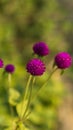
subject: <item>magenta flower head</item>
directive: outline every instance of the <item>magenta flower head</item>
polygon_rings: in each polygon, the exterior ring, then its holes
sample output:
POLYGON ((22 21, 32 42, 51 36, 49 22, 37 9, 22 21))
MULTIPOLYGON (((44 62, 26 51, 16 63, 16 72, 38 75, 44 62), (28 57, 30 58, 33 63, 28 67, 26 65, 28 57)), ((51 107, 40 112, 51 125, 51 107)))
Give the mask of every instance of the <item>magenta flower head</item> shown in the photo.
POLYGON ((0 59, 0 68, 3 68, 4 64, 2 59, 0 59))
POLYGON ((40 76, 44 73, 46 68, 45 65, 40 59, 35 58, 33 59, 28 62, 26 68, 28 73, 29 72, 31 75, 36 76, 40 76))
POLYGON ((66 52, 62 52, 58 53, 55 57, 55 64, 56 64, 58 68, 63 69, 69 68, 70 67, 72 63, 72 59, 70 55, 71 54, 69 54, 66 52))
POLYGON ((13 64, 9 64, 5 66, 5 71, 8 73, 13 73, 15 70, 15 68, 13 64))
POLYGON ((34 53, 40 56, 45 56, 49 54, 49 49, 47 44, 43 42, 40 42, 36 43, 33 47, 33 49, 34 53))

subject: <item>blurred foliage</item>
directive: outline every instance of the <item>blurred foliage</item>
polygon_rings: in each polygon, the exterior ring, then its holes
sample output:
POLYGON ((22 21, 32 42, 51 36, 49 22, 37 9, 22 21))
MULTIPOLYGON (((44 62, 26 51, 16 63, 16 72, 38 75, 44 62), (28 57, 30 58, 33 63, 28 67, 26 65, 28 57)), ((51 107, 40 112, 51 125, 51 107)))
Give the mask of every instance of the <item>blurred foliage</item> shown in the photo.
MULTIPOLYGON (((17 104, 18 102, 19 104, 22 99, 26 82, 28 78, 25 67, 27 62, 32 56, 32 46, 35 42, 40 41, 44 41, 49 45, 51 52, 49 56, 47 56, 47 60, 45 60, 47 63, 48 68, 47 71, 47 75, 46 74, 40 78, 37 78, 36 81, 33 92, 33 95, 37 90, 38 88, 45 80, 51 68, 51 63, 49 66, 49 61, 53 62, 52 61, 55 54, 60 51, 67 51, 71 53, 73 55, 72 47, 73 37, 73 1, 71 0, 50 0, 52 1, 46 0, 0 0, 0 58, 4 59, 4 64, 12 63, 16 66, 16 70, 14 75, 12 75, 12 85, 10 90, 8 90, 8 87, 7 76, 3 77, 2 76, 1 74, 3 70, 0 70, 1 71, 0 76, 0 124, 0 130, 11 130, 6 127, 13 124, 11 122, 12 119, 16 119, 18 114, 16 110, 17 108, 17 104), (12 111, 9 105, 9 101, 10 102, 14 111, 13 116, 11 120, 11 111, 12 111), (8 94, 9 92, 9 96, 8 98, 8 94)), ((54 130, 56 129, 57 115, 57 110, 59 105, 61 104, 62 98, 65 95, 63 87, 64 87, 64 84, 60 83, 62 82, 57 71, 57 75, 56 75, 49 81, 48 86, 47 86, 43 89, 35 100, 35 102, 31 105, 31 109, 33 110, 32 114, 30 115, 30 119, 25 123, 27 127, 29 123, 29 129, 42 130, 54 130)), ((73 68, 71 68, 67 75, 72 77, 72 72, 73 68)), ((23 128, 22 123, 20 126, 22 130, 23 128)), ((28 130, 28 128, 24 129, 28 130)))

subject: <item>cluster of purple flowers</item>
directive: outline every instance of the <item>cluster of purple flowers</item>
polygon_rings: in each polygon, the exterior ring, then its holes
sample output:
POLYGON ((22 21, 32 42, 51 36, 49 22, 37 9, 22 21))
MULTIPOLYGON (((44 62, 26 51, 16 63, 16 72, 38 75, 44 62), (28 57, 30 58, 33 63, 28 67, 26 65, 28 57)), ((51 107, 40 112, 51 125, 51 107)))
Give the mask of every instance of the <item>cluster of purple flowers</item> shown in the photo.
MULTIPOLYGON (((38 58, 34 58, 29 61, 28 62, 26 66, 27 72, 34 76, 40 76, 45 72, 46 68, 45 63, 41 60, 38 58)), ((61 69, 65 69, 70 67, 72 63, 72 59, 70 55, 71 54, 69 54, 66 52, 61 52, 57 54, 54 59, 54 62, 57 67, 57 68, 61 69)), ((34 54, 37 54, 39 58, 41 55, 41 57, 46 56, 49 54, 50 50, 47 44, 43 42, 39 42, 35 44, 34 43, 33 50, 34 54)), ((0 68, 3 68, 3 66, 5 70, 7 73, 11 73, 12 74, 15 70, 15 66, 12 64, 8 64, 4 67, 4 64, 2 59, 0 59, 0 68)))
MULTIPOLYGON (((42 60, 37 59, 33 59, 28 62, 26 67, 27 71, 28 72, 32 75, 38 76, 42 75, 45 71, 46 69, 45 65, 42 60)), ((57 68, 61 69, 65 69, 70 67, 72 63, 72 59, 70 55, 71 54, 69 54, 66 52, 61 52, 57 54, 54 59, 54 62, 57 67, 57 68)), ((34 54, 38 54, 36 55, 43 57, 41 56, 45 56, 49 54, 50 50, 47 44, 43 42, 39 42, 37 43, 33 46, 33 48, 34 54)))

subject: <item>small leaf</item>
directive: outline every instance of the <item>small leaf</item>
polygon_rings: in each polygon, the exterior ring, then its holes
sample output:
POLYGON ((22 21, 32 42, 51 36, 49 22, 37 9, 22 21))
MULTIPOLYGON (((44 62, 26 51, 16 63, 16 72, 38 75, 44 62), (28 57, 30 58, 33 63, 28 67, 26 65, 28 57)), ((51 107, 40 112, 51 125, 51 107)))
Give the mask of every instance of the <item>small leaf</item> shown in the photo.
POLYGON ((16 109, 19 116, 23 116, 24 113, 27 105, 27 99, 24 103, 23 101, 17 104, 16 109))
POLYGON ((9 103, 14 106, 18 103, 20 97, 20 93, 16 90, 12 88, 10 88, 9 91, 9 103))

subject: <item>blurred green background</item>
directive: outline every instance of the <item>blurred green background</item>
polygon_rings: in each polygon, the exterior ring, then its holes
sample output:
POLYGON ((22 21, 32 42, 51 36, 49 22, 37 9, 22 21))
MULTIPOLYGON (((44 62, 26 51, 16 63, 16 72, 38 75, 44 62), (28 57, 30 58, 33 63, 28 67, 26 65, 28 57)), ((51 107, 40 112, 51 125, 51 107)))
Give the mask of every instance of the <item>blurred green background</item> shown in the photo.
MULTIPOLYGON (((36 80, 34 88, 34 92, 37 91, 38 86, 40 86, 44 82, 48 75, 52 67, 54 56, 54 55, 60 51, 66 51, 73 55, 73 4, 73 0, 0 0, 0 58, 4 59, 4 64, 12 63, 16 66, 16 70, 14 75, 12 77, 12 92, 11 90, 9 99, 12 105, 15 112, 14 115, 17 116, 17 111, 16 113, 17 107, 16 108, 17 104, 18 101, 19 103, 22 98, 23 93, 26 83, 28 76, 25 69, 27 61, 32 57, 32 45, 39 41, 43 41, 47 43, 50 49, 50 55, 45 58, 44 59, 47 65, 47 74, 44 75, 36 80)), ((60 74, 60 71, 57 71, 50 81, 49 80, 48 86, 43 89, 42 90, 36 99, 34 104, 32 104, 31 109, 33 109, 33 111, 27 124, 29 124, 29 129, 36 130, 57 130, 59 121, 58 116, 58 109, 62 103, 64 99, 64 97, 70 94, 72 94, 72 83, 73 83, 72 79, 73 73, 72 74, 73 68, 72 66, 69 70, 67 70, 65 74, 61 80, 60 74), (66 84, 69 83, 69 85, 66 84)), ((2 74, 1 76, 3 70, 0 70, 1 71, 0 76, 0 126, 0 130, 10 130, 6 128, 6 126, 10 120, 10 110, 9 106, 7 102, 7 95, 6 91, 7 87, 7 77, 2 77, 2 74)))

